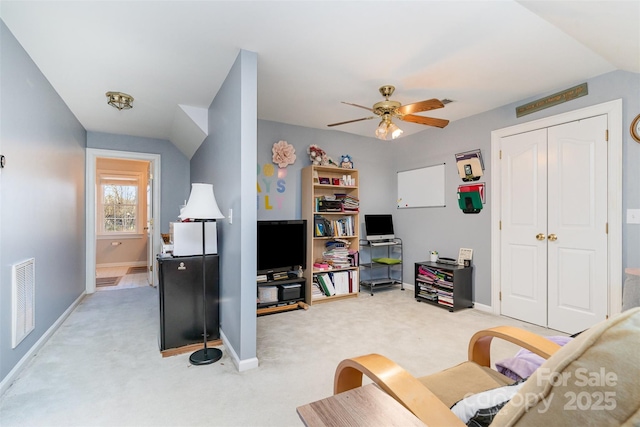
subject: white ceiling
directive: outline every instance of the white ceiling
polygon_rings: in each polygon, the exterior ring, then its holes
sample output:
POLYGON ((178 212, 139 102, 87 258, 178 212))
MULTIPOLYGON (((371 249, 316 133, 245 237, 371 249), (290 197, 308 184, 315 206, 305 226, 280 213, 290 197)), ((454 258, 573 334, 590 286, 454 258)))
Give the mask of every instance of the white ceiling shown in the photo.
MULTIPOLYGON (((640 1, 207 1, 1 1, 0 8, 2 19, 87 130, 171 140, 190 157, 199 143, 194 135, 205 131, 185 127, 184 117, 194 117, 202 128, 202 111, 211 103, 241 48, 258 53, 258 118, 325 130, 327 124, 370 116, 367 111, 339 103, 343 101, 369 106, 382 99, 377 88, 385 83, 397 86, 393 99, 405 104, 432 98, 451 98, 454 103, 425 115, 455 120, 546 92, 561 90, 595 76, 618 69, 640 73, 640 1), (122 91, 135 96, 134 109, 122 112, 106 105, 106 91, 122 91)), ((370 120, 330 129, 372 137, 378 121, 370 120)), ((423 130, 427 127, 400 121, 406 135, 423 130)))

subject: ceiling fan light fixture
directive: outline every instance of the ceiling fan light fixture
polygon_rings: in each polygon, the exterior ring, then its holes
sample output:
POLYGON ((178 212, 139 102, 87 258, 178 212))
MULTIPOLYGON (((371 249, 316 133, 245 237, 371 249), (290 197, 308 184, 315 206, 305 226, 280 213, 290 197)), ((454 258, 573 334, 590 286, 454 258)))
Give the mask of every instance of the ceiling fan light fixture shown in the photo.
POLYGON ((391 137, 392 139, 396 139, 402 135, 404 133, 403 132, 398 126, 391 122, 389 126, 388 127, 388 132, 392 133, 391 134, 391 137))
POLYGON ((378 139, 386 140, 386 138, 388 131, 388 126, 386 121, 382 120, 377 128, 375 132, 375 134, 378 139))
POLYGON ((132 103, 135 99, 133 97, 127 94, 119 92, 113 92, 111 91, 106 93, 106 97, 108 98, 108 104, 119 110, 128 109, 133 108, 132 103))

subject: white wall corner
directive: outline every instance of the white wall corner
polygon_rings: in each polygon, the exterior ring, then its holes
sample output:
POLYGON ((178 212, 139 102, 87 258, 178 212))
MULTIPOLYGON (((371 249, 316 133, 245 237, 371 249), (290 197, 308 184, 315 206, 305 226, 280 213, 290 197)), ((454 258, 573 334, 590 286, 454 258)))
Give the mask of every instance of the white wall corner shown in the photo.
POLYGON ((242 372, 259 367, 259 358, 255 357, 243 360, 240 360, 237 354, 222 330, 220 330, 221 339, 225 348, 234 364, 238 372, 242 372))
POLYGON ((496 314, 494 309, 491 306, 479 303, 474 301, 474 308, 480 311, 481 311, 492 314, 496 314))
POLYGON ((187 158, 191 159, 208 134, 208 109, 184 105, 178 105, 175 112, 171 132, 170 140, 187 158))

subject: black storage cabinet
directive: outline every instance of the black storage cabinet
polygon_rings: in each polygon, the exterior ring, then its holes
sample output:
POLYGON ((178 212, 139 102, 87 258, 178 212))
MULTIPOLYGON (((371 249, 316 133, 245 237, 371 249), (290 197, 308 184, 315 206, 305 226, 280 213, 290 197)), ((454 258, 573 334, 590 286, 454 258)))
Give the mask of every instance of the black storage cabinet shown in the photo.
MULTIPOLYGON (((159 297, 160 319, 159 344, 161 351, 197 343, 203 343, 203 295, 202 272, 202 256, 186 256, 182 257, 158 257, 159 279, 159 297)), ((206 255, 207 332, 209 341, 220 339, 219 324, 219 260, 218 255, 206 255)))

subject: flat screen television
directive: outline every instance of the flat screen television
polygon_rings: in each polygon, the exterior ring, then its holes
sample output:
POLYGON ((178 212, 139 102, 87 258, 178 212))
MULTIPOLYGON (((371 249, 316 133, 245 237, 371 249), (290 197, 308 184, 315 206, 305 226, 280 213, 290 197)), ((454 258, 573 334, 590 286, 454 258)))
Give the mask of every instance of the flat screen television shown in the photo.
POLYGON ((371 215, 364 215, 366 239, 370 241, 395 239, 392 216, 391 214, 373 214, 371 215))
POLYGON ((299 266, 306 270, 306 244, 307 232, 306 228, 307 224, 306 220, 262 220, 257 222, 257 270, 258 274, 266 274, 270 272, 280 272, 284 271, 297 270, 299 266))

